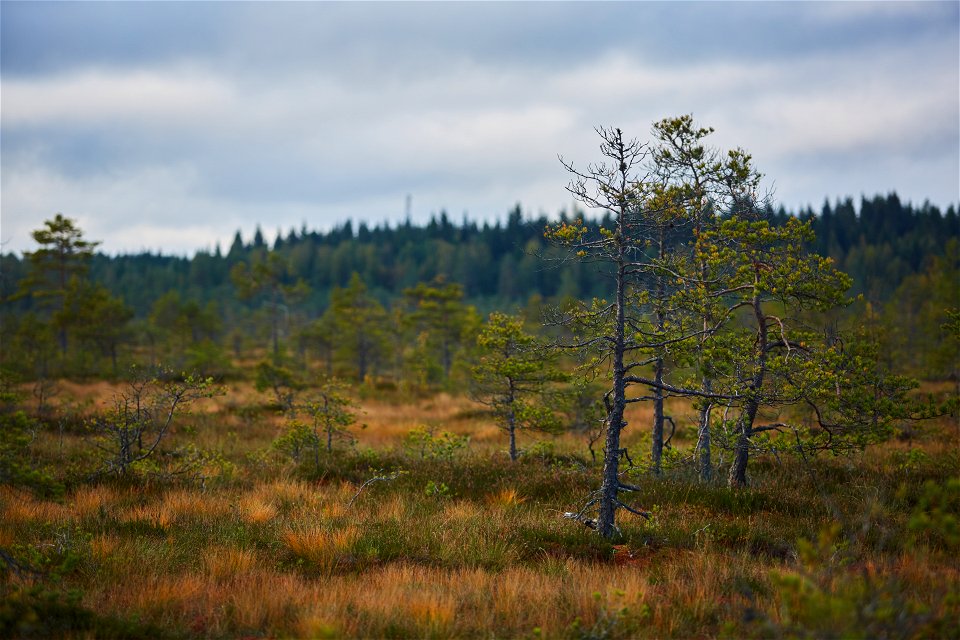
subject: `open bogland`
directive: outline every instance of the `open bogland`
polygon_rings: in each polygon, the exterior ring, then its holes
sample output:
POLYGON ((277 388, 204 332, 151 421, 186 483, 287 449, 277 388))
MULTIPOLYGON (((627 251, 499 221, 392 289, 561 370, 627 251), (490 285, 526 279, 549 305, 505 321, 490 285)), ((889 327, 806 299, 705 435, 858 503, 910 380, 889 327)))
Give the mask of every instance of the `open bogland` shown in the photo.
MULTIPOLYGON (((590 460, 583 435, 565 434, 544 445, 524 440, 525 454, 512 463, 506 455, 504 437, 470 401, 442 394, 406 401, 375 392, 359 399, 366 424, 356 444, 295 463, 269 447, 281 431, 273 408, 248 392, 233 390, 181 420, 171 434, 171 444, 188 441, 220 452, 220 473, 201 480, 130 474, 125 478, 89 478, 92 451, 82 419, 67 420, 66 410, 47 420, 31 447, 34 465, 51 473, 63 492, 4 488, 0 494, 0 549, 4 550, 0 635, 7 637, 539 637, 586 638, 651 637, 956 637, 960 632, 960 533, 957 516, 960 509, 960 435, 954 417, 924 423, 895 440, 852 457, 816 458, 814 474, 795 458, 757 460, 749 488, 737 490, 701 483, 680 456, 658 478, 639 467, 628 475, 637 488, 632 501, 653 512, 649 520, 630 516, 621 521, 622 536, 611 543, 563 516, 595 488, 600 467, 590 460), (468 446, 456 435, 471 435, 468 446)), ((632 452, 646 450, 650 439, 638 425, 623 434, 632 452)), ((70 387, 78 394, 109 396, 109 387, 70 387)), ((647 425, 649 416, 633 406, 629 423, 647 425)), ((690 433, 675 436, 676 452, 688 448, 690 433)))

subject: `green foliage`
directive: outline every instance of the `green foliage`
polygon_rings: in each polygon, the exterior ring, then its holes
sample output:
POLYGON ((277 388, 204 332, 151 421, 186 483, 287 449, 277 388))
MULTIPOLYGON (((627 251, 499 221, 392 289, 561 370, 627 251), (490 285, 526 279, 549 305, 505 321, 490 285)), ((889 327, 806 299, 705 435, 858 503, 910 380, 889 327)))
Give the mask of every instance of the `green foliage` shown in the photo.
POLYGON ((463 303, 463 287, 455 283, 446 283, 442 278, 431 284, 419 283, 414 287, 404 290, 403 294, 409 311, 403 318, 413 332, 409 339, 415 346, 409 358, 419 372, 421 379, 428 383, 445 382, 450 379, 455 360, 471 338, 478 322, 475 310, 463 303))
POLYGON ((54 219, 45 221, 43 228, 33 231, 31 235, 40 246, 37 250, 24 254, 30 265, 30 273, 20 283, 20 295, 27 295, 43 299, 52 299, 59 298, 61 307, 71 276, 83 276, 89 270, 89 262, 98 243, 84 240, 83 233, 75 224, 74 220, 57 213, 54 219))
MULTIPOLYGON (((886 575, 872 562, 868 561, 862 571, 850 571, 846 568, 859 550, 851 546, 850 540, 841 538, 841 527, 837 523, 823 528, 816 541, 798 540, 798 550, 803 566, 802 570, 775 570, 769 575, 778 609, 776 618, 762 618, 755 623, 765 636, 792 637, 823 637, 825 633, 835 637, 949 637, 960 629, 956 622, 931 615, 929 596, 922 601, 907 585, 886 575)), ((959 614, 956 594, 936 589, 937 606, 959 614)))
MULTIPOLYGON (((54 323, 58 326, 71 328, 70 333, 81 347, 87 347, 82 353, 96 354, 110 362, 112 374, 116 375, 118 371, 118 350, 120 345, 128 339, 128 325, 133 316, 133 310, 120 299, 115 297, 103 286, 82 281, 74 277, 68 284, 62 309, 53 315, 54 323)), ((94 367, 92 372, 99 371, 100 367, 94 367)))
POLYGON ((901 367, 927 378, 960 380, 960 285, 960 240, 954 237, 947 242, 943 256, 931 255, 924 271, 907 276, 886 306, 887 325, 891 328, 891 348, 901 367))
POLYGON ((289 420, 284 432, 273 441, 271 447, 292 459, 295 463, 299 464, 305 454, 321 448, 320 439, 311 426, 301 421, 289 420))
POLYGON ((536 430, 555 433, 562 429, 561 422, 548 401, 551 383, 564 381, 568 377, 555 366, 556 356, 534 336, 524 331, 522 319, 494 311, 477 336, 478 362, 472 369, 472 395, 477 401, 490 407, 499 425, 510 437, 510 457, 515 460, 518 455, 515 439, 517 430, 536 430))
POLYGON ((94 637, 106 640, 133 638, 166 638, 175 636, 160 627, 141 623, 134 619, 128 620, 110 616, 101 616, 82 605, 83 592, 76 589, 64 590, 37 584, 32 586, 0 585, 0 637, 13 639, 48 638, 94 637))
POLYGON ((146 376, 134 369, 132 380, 127 383, 126 390, 115 396, 112 409, 94 417, 89 426, 94 435, 94 442, 101 454, 101 466, 98 473, 125 475, 129 474, 170 475, 192 474, 211 465, 218 466, 218 459, 193 448, 162 452, 161 445, 168 435, 175 418, 187 411, 190 404, 202 398, 209 398, 224 392, 213 384, 212 378, 203 378, 182 374, 178 380, 146 376))
POLYGON ((330 296, 330 306, 328 310, 332 327, 337 338, 334 351, 337 357, 351 368, 358 382, 363 382, 386 350, 386 312, 381 304, 368 293, 366 285, 358 274, 354 273, 346 287, 332 290, 330 296))
POLYGON ((91 282, 87 276, 94 249, 100 243, 83 240, 81 231, 72 220, 58 213, 54 219, 46 221, 44 228, 34 231, 32 235, 40 246, 35 252, 25 254, 30 268, 21 281, 16 297, 29 299, 44 311, 42 323, 29 317, 29 324, 21 323, 20 330, 25 343, 17 354, 21 367, 32 365, 33 375, 41 379, 53 373, 76 372, 84 375, 101 372, 100 361, 106 358, 110 364, 110 372, 115 375, 118 369, 118 351, 121 344, 129 340, 127 326, 133 315, 133 310, 101 284, 91 282), (53 357, 50 341, 51 333, 55 334, 61 358, 58 363, 53 357), (72 345, 71 360, 67 361, 68 345, 72 345))
POLYGON ((908 524, 908 528, 915 541, 924 541, 930 545, 938 546, 953 553, 960 549, 960 478, 954 477, 942 484, 929 480, 924 483, 922 495, 912 511, 908 524))
POLYGON ((31 449, 41 426, 23 411, 18 409, 19 394, 15 391, 10 374, 0 371, 0 485, 24 487, 43 493, 56 493, 63 490, 49 473, 35 459, 31 449))
POLYGON ((221 379, 233 375, 236 371, 229 356, 221 345, 211 339, 205 339, 188 346, 183 353, 183 366, 185 370, 195 371, 199 376, 214 377, 221 379))
POLYGON ((52 323, 31 311, 19 316, 3 316, 3 332, 0 336, 2 347, 0 353, 6 369, 15 372, 25 379, 42 379, 55 375, 58 371, 59 364, 56 331, 52 323))
POLYGON ((449 461, 454 459, 457 455, 466 450, 470 440, 469 436, 459 436, 451 432, 445 431, 437 433, 434 427, 421 426, 413 429, 407 435, 405 441, 405 448, 412 453, 417 455, 421 460, 432 460, 449 461))
POLYGON ((254 384, 257 391, 262 393, 269 390, 273 393, 277 406, 284 414, 293 412, 297 394, 306 387, 305 381, 297 374, 287 367, 266 360, 258 363, 256 367, 254 384))
POLYGON ((289 307, 303 299, 309 292, 309 285, 301 278, 293 279, 290 264, 280 253, 270 252, 263 257, 256 258, 249 264, 242 262, 236 264, 232 267, 230 275, 241 300, 260 301, 269 308, 272 351, 274 359, 279 359, 281 351, 280 344, 281 334, 288 333, 289 307))
POLYGON ((328 454, 332 453, 334 440, 346 440, 352 443, 353 439, 347 428, 355 423, 357 406, 346 394, 346 387, 335 379, 322 379, 316 388, 311 389, 309 397, 305 401, 296 403, 291 399, 288 412, 286 431, 274 441, 272 447, 291 457, 298 464, 304 455, 310 454, 318 474, 320 470, 320 452, 325 449, 328 454))
POLYGON ((156 300, 151 308, 147 330, 152 360, 172 369, 196 371, 201 375, 223 376, 232 372, 232 366, 219 340, 223 332, 223 323, 216 306, 212 301, 203 306, 192 300, 184 301, 177 290, 168 292, 156 300))
POLYGON ((445 483, 441 482, 436 482, 430 479, 427 483, 424 489, 425 495, 435 498, 449 498, 453 496, 449 486, 445 483))

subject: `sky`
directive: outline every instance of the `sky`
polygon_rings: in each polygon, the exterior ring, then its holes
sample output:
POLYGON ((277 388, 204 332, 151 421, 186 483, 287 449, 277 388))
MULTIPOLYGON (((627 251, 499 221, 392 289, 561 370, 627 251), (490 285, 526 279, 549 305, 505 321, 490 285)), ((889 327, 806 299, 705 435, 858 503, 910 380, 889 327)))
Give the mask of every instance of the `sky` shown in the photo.
POLYGON ((637 139, 648 140, 653 121, 690 112, 699 124, 715 127, 711 145, 749 150, 775 200, 791 210, 840 197, 896 192, 906 201, 946 206, 960 202, 960 2, 487 3, 0 2, 0 240, 4 253, 35 249, 30 232, 61 211, 110 254, 150 251, 181 255, 228 246, 238 229, 248 241, 259 224, 268 240, 295 227, 324 230, 347 220, 394 224, 404 219, 409 195, 411 219, 421 223, 444 209, 453 220, 497 221, 518 202, 529 215, 553 215, 572 206, 559 156, 581 166, 600 159, 596 126, 615 126, 637 139))

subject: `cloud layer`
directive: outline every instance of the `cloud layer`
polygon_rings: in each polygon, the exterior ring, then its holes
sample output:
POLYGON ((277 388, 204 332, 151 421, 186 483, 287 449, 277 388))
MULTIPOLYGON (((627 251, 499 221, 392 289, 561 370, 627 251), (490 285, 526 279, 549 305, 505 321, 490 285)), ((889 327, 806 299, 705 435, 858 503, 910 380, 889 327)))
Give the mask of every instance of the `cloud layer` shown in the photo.
POLYGON ((248 237, 259 222, 267 233, 305 224, 323 229, 348 218, 377 222, 402 218, 406 194, 412 194, 414 218, 422 221, 440 209, 481 219, 497 218, 518 200, 531 210, 553 213, 570 204, 557 154, 581 163, 597 159, 594 125, 613 124, 642 139, 656 118, 689 112, 717 129, 715 144, 748 148, 785 205, 793 207, 843 195, 897 190, 904 198, 946 205, 960 200, 960 75, 957 3, 775 3, 585 4, 31 3, 3 2, 2 29, 2 186, 0 239, 5 251, 31 249, 29 232, 59 210, 72 217, 110 253, 146 249, 185 253, 228 241, 239 227, 248 237))

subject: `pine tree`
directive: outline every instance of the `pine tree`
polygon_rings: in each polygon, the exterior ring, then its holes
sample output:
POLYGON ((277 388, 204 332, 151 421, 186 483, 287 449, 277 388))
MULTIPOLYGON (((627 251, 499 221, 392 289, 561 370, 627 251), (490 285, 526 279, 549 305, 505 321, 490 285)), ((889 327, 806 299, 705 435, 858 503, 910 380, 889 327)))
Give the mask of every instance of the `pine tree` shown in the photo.
POLYGON ((518 458, 517 431, 537 430, 547 432, 557 432, 561 427, 560 421, 547 399, 552 384, 567 379, 557 367, 553 353, 533 335, 523 331, 523 319, 494 311, 483 326, 477 338, 479 361, 472 369, 471 394, 476 401, 490 407, 500 428, 507 433, 509 440, 509 454, 512 461, 518 458))
MULTIPOLYGON (((31 236, 42 247, 25 255, 30 264, 29 275, 20 283, 19 296, 28 295, 56 311, 63 311, 72 278, 83 278, 89 270, 89 262, 98 243, 84 240, 83 233, 76 225, 74 220, 57 213, 54 219, 45 221, 44 228, 33 231, 31 236)), ((66 355, 69 325, 69 316, 61 314, 57 327, 61 355, 66 355)))

